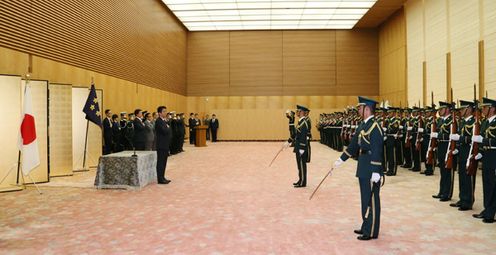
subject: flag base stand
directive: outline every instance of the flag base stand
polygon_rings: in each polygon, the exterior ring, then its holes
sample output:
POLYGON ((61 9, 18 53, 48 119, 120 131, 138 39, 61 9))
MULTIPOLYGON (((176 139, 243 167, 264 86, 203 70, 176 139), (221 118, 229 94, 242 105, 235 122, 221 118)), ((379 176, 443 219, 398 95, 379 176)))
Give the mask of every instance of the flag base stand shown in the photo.
MULTIPOLYGON (((41 195, 43 194, 39 188, 39 187, 35 181, 33 180, 30 174, 27 174, 27 175, 36 188, 40 196, 41 195)), ((26 189, 26 185, 24 179, 24 174, 22 175, 23 181, 24 189, 26 189)))
MULTIPOLYGON (((5 187, 0 189, 0 193, 5 192, 19 191, 24 189, 24 185, 22 184, 16 183, 18 184, 13 184, 9 185, 12 187, 5 187)), ((4 177, 0 180, 0 184, 2 184, 5 180, 18 165, 18 163, 17 163, 12 166, 4 177)))

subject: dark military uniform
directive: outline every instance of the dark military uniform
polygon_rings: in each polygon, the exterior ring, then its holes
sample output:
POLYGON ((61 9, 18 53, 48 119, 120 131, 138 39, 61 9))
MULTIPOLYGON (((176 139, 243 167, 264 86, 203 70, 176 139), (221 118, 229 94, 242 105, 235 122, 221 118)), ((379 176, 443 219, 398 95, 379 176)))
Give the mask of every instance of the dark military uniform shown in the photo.
MULTIPOLYGON (((306 187, 307 179, 307 164, 310 160, 310 132, 311 126, 309 117, 303 117, 298 120, 297 126, 295 127, 296 131, 294 139, 294 152, 296 155, 296 159, 298 167, 299 175, 299 180, 295 183, 295 187, 306 187), (299 153, 301 149, 304 153, 299 153)), ((308 111, 309 110, 305 107, 297 105, 297 109, 304 111, 308 111)))
MULTIPOLYGON (((386 138, 385 144, 386 152, 386 162, 387 175, 391 176, 396 175, 397 171, 397 153, 401 153, 401 151, 397 151, 398 147, 397 146, 397 136, 399 129, 400 121, 394 116, 388 118, 387 123, 385 134, 386 138)), ((395 111, 395 108, 390 108, 389 111, 395 111)))
MULTIPOLYGON (((461 118, 458 133, 460 135, 460 139, 458 141, 458 165, 459 187, 459 202, 454 205, 460 207, 460 210, 468 210, 472 208, 474 201, 475 176, 468 175, 467 172, 466 166, 470 151, 471 143, 471 138, 475 121, 474 116, 470 116, 466 118, 461 118)), ((461 100, 460 102, 462 107, 474 107, 474 103, 461 100)))
POLYGON ((410 170, 415 171, 413 172, 418 172, 421 170, 420 163, 420 151, 416 149, 416 143, 418 134, 419 122, 419 115, 418 115, 420 110, 418 107, 414 107, 412 110, 418 114, 412 118, 411 121, 412 132, 411 130, 412 137, 411 142, 411 149, 413 166, 410 170))
MULTIPOLYGON (((434 118, 431 116, 427 118, 424 118, 424 128, 422 146, 422 153, 421 155, 424 159, 426 169, 423 173, 427 176, 429 176, 433 175, 434 167, 433 165, 428 163, 427 160, 427 154, 430 145, 431 139, 430 135, 432 130, 432 125, 434 118)), ((435 107, 427 107, 425 111, 434 112, 435 115, 435 107)), ((434 155, 433 159, 434 163, 436 158, 434 155)))
MULTIPOLYGON (((454 174, 453 176, 452 171, 445 168, 445 158, 448 150, 450 130, 451 125, 453 120, 451 115, 447 115, 449 116, 442 117, 438 119, 437 128, 438 137, 437 138, 438 143, 437 154, 438 165, 440 169, 441 178, 440 179, 440 187, 438 195, 441 201, 448 201, 452 198, 453 190, 454 174)), ((440 102, 440 108, 447 107, 452 107, 452 104, 444 102, 440 102)))
MULTIPOLYGON (((402 123, 401 123, 403 127, 402 132, 403 130, 403 140, 402 138, 403 146, 403 155, 404 163, 401 167, 407 168, 411 168, 412 166, 412 155, 411 151, 412 145, 411 141, 412 139, 411 130, 407 130, 412 127, 411 126, 411 118, 410 116, 406 116, 402 119, 402 123), (408 140, 410 140, 410 141, 408 145, 408 140)), ((411 112, 411 111, 410 107, 405 110, 409 113, 411 112)))
MULTIPOLYGON (((286 112, 286 116, 288 119, 288 126, 290 134, 290 137, 294 137, 296 132, 295 127, 295 118, 294 114, 296 114, 292 111, 287 110, 289 111, 286 112)), ((293 142, 292 144, 291 142, 291 146, 294 146, 293 142)))
MULTIPOLYGON (((382 161, 383 149, 383 133, 381 127, 372 115, 371 118, 366 120, 358 125, 356 132, 348 146, 341 156, 341 160, 345 161, 359 152, 356 176, 359 180, 361 197, 361 213, 363 222, 361 228, 362 237, 378 238, 379 233, 381 208, 380 207, 380 181, 376 183, 371 182, 372 173, 377 173, 383 177, 382 161)), ((359 97, 359 103, 370 105, 371 101, 375 107, 376 102, 366 98, 359 97)))
MULTIPOLYGON (((495 174, 496 164, 496 116, 492 116, 485 120, 481 124, 481 136, 483 137, 482 146, 482 170, 483 192, 483 202, 484 208, 477 218, 483 218, 486 223, 493 223, 496 212, 496 178, 495 174)), ((483 98, 483 105, 494 107, 496 107, 496 101, 487 98, 483 98)))

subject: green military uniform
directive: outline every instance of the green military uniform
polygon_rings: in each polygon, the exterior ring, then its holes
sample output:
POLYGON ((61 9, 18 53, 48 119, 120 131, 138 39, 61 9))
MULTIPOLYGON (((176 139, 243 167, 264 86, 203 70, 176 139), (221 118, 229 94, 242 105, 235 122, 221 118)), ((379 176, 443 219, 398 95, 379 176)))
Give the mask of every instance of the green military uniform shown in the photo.
POLYGON ((415 172, 420 172, 421 169, 420 164, 420 151, 416 149, 416 143, 418 135, 419 123, 420 122, 419 118, 420 118, 419 113, 421 109, 417 107, 414 107, 412 111, 416 114, 416 115, 412 117, 411 122, 411 126, 412 128, 411 132, 412 136, 411 143, 411 149, 413 166, 410 170, 414 171, 415 172))
MULTIPOLYGON (((431 135, 433 120, 434 122, 434 118, 435 117, 431 116, 429 117, 424 119, 424 129, 422 147, 422 156, 425 157, 425 165, 426 169, 424 173, 427 176, 431 176, 433 175, 436 158, 435 156, 433 157, 434 165, 428 163, 427 160, 427 154, 430 145, 431 139, 430 135, 431 135)), ((426 111, 432 112, 430 113, 435 114, 436 114, 436 109, 434 104, 432 107, 427 106, 426 111)))
MULTIPOLYGON (((380 207, 380 180, 376 183, 371 183, 371 178, 374 172, 383 177, 382 161, 383 149, 383 132, 373 115, 359 124, 353 137, 349 145, 340 157, 343 162, 359 152, 358 163, 356 174, 359 180, 361 197, 361 213, 363 222, 359 232, 363 235, 358 238, 361 240, 368 240, 371 238, 377 238, 379 234, 381 208, 380 207)), ((374 108, 377 102, 363 97, 359 97, 359 103, 374 108)))

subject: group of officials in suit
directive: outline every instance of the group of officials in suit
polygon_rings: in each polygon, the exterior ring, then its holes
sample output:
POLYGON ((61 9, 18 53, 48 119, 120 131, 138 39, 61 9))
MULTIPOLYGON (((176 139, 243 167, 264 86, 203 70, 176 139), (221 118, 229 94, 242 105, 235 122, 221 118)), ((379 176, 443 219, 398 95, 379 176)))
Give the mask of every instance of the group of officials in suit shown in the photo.
POLYGON ((217 132, 219 128, 219 121, 216 116, 216 114, 212 114, 212 115, 211 119, 208 114, 202 119, 204 120, 200 120, 197 113, 190 113, 190 117, 188 121, 189 133, 189 140, 190 144, 195 144, 196 138, 196 132, 195 128, 199 126, 203 125, 207 127, 206 138, 207 140, 211 140, 213 142, 217 142, 217 132))
MULTIPOLYGON (((171 182, 164 177, 168 156, 184 152, 183 147, 185 136, 186 126, 190 131, 190 143, 194 144, 195 136, 194 128, 201 125, 201 121, 198 118, 198 114, 190 113, 190 118, 187 125, 185 122, 183 113, 167 112, 166 106, 159 106, 156 112, 151 113, 137 109, 132 113, 121 112, 120 117, 109 109, 105 110, 105 117, 103 121, 104 155, 127 150, 150 151, 154 150, 157 151, 157 176, 159 184, 167 184, 171 182)), ((209 140, 211 131, 212 142, 217 142, 217 131, 219 127, 219 122, 214 113, 211 118, 207 115, 203 122, 209 128, 207 136, 209 140)))
MULTIPOLYGON (((133 113, 120 112, 120 120, 117 114, 113 114, 108 108, 105 112, 106 117, 103 119, 104 155, 127 150, 145 150, 150 151, 156 149, 156 135, 155 124, 159 117, 158 111, 151 113, 137 108, 133 113)), ((166 112, 166 118, 171 128, 172 135, 169 150, 172 155, 183 152, 183 145, 185 136, 184 113, 166 112)))
MULTIPOLYGON (((437 167, 440 173, 439 190, 432 197, 442 202, 450 201, 453 195, 455 176, 458 176, 458 200, 449 205, 461 211, 472 210, 475 199, 475 184, 478 169, 482 169, 483 211, 473 214, 474 218, 480 219, 485 223, 495 223, 496 204, 496 101, 484 96, 482 102, 459 100, 459 106, 452 102, 439 102, 439 106, 433 105, 423 108, 379 107, 375 108, 375 125, 380 132, 380 140, 370 138, 362 139, 368 132, 363 132, 363 126, 368 127, 368 123, 364 121, 360 109, 348 107, 344 112, 337 112, 329 114, 321 114, 317 127, 321 135, 320 142, 338 151, 345 149, 341 161, 351 157, 358 160, 359 169, 363 166, 364 154, 369 156, 371 160, 367 173, 376 172, 381 175, 396 176, 398 166, 431 177, 437 167), (376 157, 363 146, 381 144, 381 153, 376 157), (361 150, 356 150, 356 142, 357 138, 361 150)), ((363 227, 360 231, 372 238, 377 236, 363 227)), ((361 183, 361 190, 375 190, 368 187, 361 183)), ((362 202, 367 198, 369 194, 362 194, 362 202)), ((362 203, 362 216, 364 207, 362 203)), ((340 165, 339 159, 336 165, 340 165)))

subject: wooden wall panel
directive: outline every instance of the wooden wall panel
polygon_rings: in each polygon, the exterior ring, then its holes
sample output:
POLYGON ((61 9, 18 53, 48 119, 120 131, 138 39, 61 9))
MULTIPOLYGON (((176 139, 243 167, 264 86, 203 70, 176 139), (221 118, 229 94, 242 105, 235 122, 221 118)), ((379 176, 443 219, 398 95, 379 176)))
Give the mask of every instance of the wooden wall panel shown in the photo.
POLYGON ((212 32, 208 33, 191 33, 188 37, 188 69, 189 70, 187 92, 191 97, 202 93, 205 86, 209 86, 212 92, 218 95, 227 95, 229 86, 229 42, 230 32, 212 32))
POLYGON ((391 17, 382 24, 379 31, 379 63, 380 97, 381 101, 389 101, 390 106, 391 105, 397 106, 406 104, 407 93, 406 80, 406 24, 405 16, 403 8, 402 8, 391 16, 391 17))
MULTIPOLYGON (((423 79, 423 62, 425 61, 424 52, 424 28, 423 5, 423 0, 410 0, 405 5, 405 9, 407 29, 407 93, 408 91, 407 99, 410 106, 415 102, 422 98, 422 91, 421 91, 423 79)), ((427 68, 429 68, 430 63, 427 63, 427 68)), ((407 104, 403 103, 403 107, 407 104)), ((428 80, 427 84, 429 84, 428 80)))
POLYGON ((378 55, 378 34, 376 30, 345 30, 336 32, 336 67, 337 65, 336 78, 337 82, 336 87, 337 95, 359 95, 374 96, 379 94, 379 89, 378 84, 379 80, 378 55))
POLYGON ((466 99, 473 99, 473 84, 478 82, 479 73, 478 70, 478 52, 479 30, 479 6, 471 1, 449 1, 449 24, 452 65, 452 86, 455 98, 466 99))
POLYGON ((240 32, 230 32, 230 79, 231 95, 276 95, 281 93, 282 77, 283 77, 282 68, 282 60, 283 44, 281 31, 244 31, 240 32))
POLYGON ((429 105, 431 102, 431 92, 434 92, 434 101, 445 101, 447 98, 447 81, 446 77, 447 73, 447 68, 446 55, 449 51, 449 36, 447 28, 448 24, 447 13, 448 15, 446 1, 424 1, 425 19, 425 33, 425 50, 424 54, 427 67, 426 72, 426 93, 429 105))
POLYGON ((336 85, 336 71, 335 32, 323 31, 285 31, 283 34, 283 86, 285 95, 297 95, 308 94, 308 92, 302 91, 302 87, 311 91, 320 91, 324 94, 331 94, 336 85))
POLYGON ((376 30, 365 30, 346 31, 341 30, 313 31, 246 31, 224 32, 192 32, 188 37, 188 96, 274 96, 305 95, 309 96, 318 95, 355 95, 360 94, 374 96, 379 95, 378 52, 378 35, 376 30))
POLYGON ((483 0, 483 23, 486 26, 483 26, 484 46, 484 68, 483 72, 485 76, 485 90, 487 90, 490 97, 495 98, 496 96, 496 26, 492 25, 496 23, 496 1, 488 0, 483 0))
POLYGON ((139 1, 134 0, 108 1, 89 0, 85 1, 42 1, 21 0, 17 1, 0 1, 0 46, 89 70, 111 76, 184 95, 186 94, 186 58, 187 30, 167 9, 160 1, 139 1))
MULTIPOLYGON (((283 139, 287 138, 287 119, 284 117, 286 109, 295 109, 297 104, 308 106, 311 110, 312 124, 315 126, 318 117, 320 113, 328 113, 336 111, 341 111, 348 106, 357 104, 357 96, 231 96, 227 97, 223 96, 210 96, 206 97, 187 97, 188 112, 199 113, 201 118, 206 114, 210 115, 214 113, 219 117, 222 128, 219 131, 219 139, 224 140, 268 140, 283 139), (270 125, 260 125, 260 123, 270 123, 270 125)), ((319 135, 315 127, 312 132, 314 139, 318 139, 319 135)), ((371 98, 378 100, 378 96, 371 96, 371 98)))
POLYGON ((71 86, 62 84, 49 84, 49 95, 50 99, 49 104, 49 120, 50 124, 49 129, 50 141, 49 145, 50 153, 50 177, 72 175, 73 171, 72 136, 72 90, 71 86))
MULTIPOLYGON (((18 156, 18 147, 19 125, 21 122, 21 111, 22 107, 21 98, 21 76, 0 75, 0 87, 2 88, 2 92, 0 95, 0 106, 5 117, 8 116, 8 121, 3 122, 0 126, 0 131, 3 135, 2 142, 2 146, 0 146, 0 153, 1 157, 0 164, 0 178, 6 178, 0 185, 0 191, 20 190, 21 187, 16 186, 16 180, 18 156)), ((20 183, 22 183, 22 179, 20 179, 20 183)))

